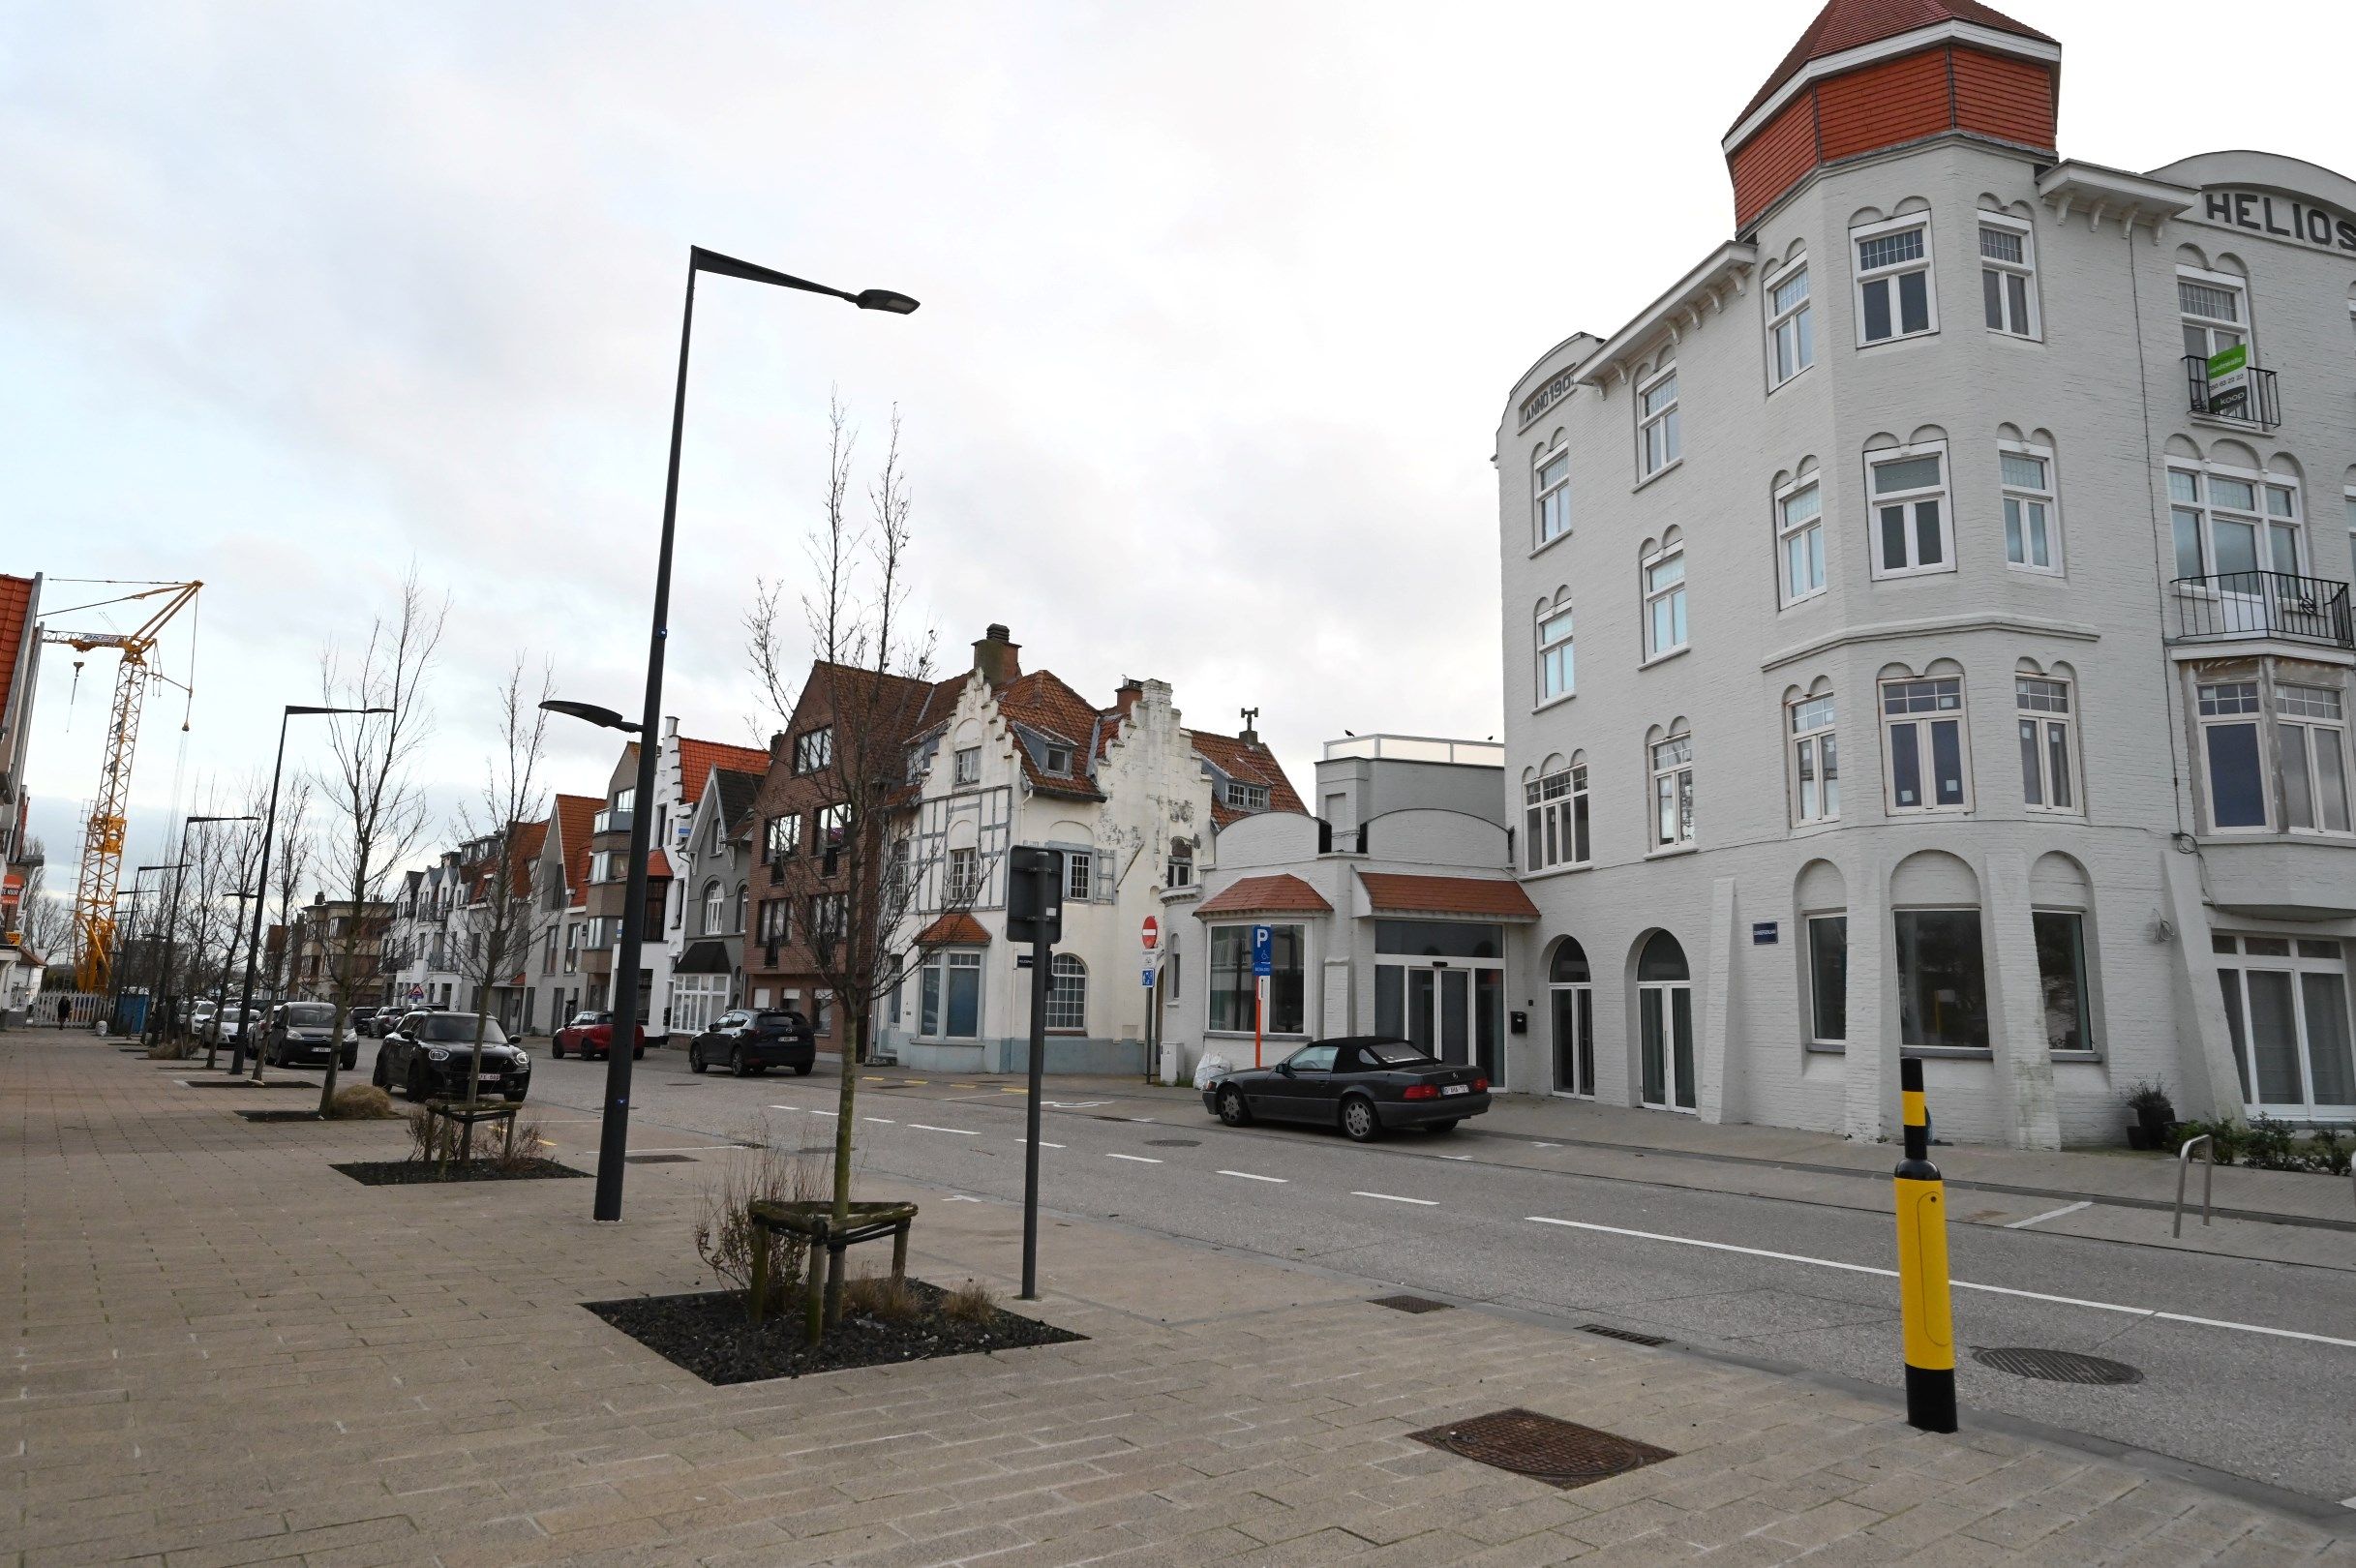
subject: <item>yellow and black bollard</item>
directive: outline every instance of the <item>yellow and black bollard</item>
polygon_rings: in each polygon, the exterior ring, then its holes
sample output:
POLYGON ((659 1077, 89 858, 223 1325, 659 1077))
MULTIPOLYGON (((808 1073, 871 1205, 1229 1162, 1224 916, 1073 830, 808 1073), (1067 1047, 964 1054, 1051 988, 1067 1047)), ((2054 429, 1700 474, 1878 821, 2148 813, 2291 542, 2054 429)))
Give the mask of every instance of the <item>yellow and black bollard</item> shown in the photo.
POLYGON ((1928 1131, 1921 1060, 1910 1057, 1900 1061, 1904 1155, 1894 1173, 1908 1420, 1916 1429, 1950 1433, 1957 1429, 1952 1324, 1943 1181, 1939 1169, 1927 1160, 1928 1131))

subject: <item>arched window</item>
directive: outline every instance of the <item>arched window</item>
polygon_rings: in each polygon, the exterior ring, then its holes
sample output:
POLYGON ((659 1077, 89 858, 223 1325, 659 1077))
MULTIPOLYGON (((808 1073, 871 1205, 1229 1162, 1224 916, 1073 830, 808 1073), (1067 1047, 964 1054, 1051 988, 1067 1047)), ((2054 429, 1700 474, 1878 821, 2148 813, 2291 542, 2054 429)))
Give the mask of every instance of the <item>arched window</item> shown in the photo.
POLYGON ((1658 931, 1647 941, 1639 957, 1637 969, 1642 1103, 1690 1113, 1698 1109, 1697 1071, 1689 969, 1681 945, 1666 931, 1658 931))
POLYGON ((1165 886, 1172 889, 1192 886, 1193 881, 1193 847, 1190 840, 1175 837, 1170 843, 1165 875, 1165 886))
POLYGON ((706 935, 715 935, 721 931, 724 915, 724 900, 721 885, 716 879, 708 883, 703 893, 703 903, 701 932, 706 935))
POLYGON ((1592 1005, 1589 965, 1581 944, 1567 935, 1557 942, 1549 968, 1551 1016, 1553 1029, 1554 1089, 1556 1094, 1590 1096, 1595 1092, 1592 1005))
POLYGON ((748 889, 746 884, 739 884, 736 890, 734 903, 732 932, 741 934, 746 928, 746 920, 748 906, 748 889))
POLYGON ((1638 977, 1640 982, 1688 981, 1690 978, 1688 965, 1680 944, 1667 931, 1659 931, 1650 938, 1640 955, 1638 977))
POLYGON ((1050 1031, 1084 1032, 1086 1025, 1087 970, 1084 961, 1072 953, 1057 953, 1052 960, 1052 978, 1045 1010, 1045 1025, 1050 1031))
POLYGON ((1569 455, 1558 435, 1553 449, 1540 452, 1534 457, 1532 490, 1536 544, 1542 546, 1570 531, 1569 455))

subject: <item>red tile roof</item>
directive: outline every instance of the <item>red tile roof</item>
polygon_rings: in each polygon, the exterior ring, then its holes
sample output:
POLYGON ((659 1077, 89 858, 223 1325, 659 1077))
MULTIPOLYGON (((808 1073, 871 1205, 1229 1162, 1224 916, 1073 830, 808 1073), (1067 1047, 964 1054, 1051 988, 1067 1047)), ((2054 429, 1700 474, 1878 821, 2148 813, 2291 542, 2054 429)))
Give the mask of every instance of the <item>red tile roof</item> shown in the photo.
MULTIPOLYGON (((1270 811, 1304 813, 1306 808, 1272 752, 1260 742, 1198 731, 1189 731, 1189 739, 1194 749, 1230 776, 1246 782, 1267 785, 1270 791, 1270 811)), ((1215 824, 1223 828, 1253 813, 1222 804, 1214 799, 1212 810, 1215 824)))
POLYGON ((1471 916, 1496 920, 1537 920, 1539 913, 1517 882, 1495 879, 1363 872, 1357 873, 1369 895, 1374 912, 1378 915, 1422 915, 1471 916))
POLYGON ((1086 761, 1101 754, 1109 727, 1102 713, 1051 672, 1030 672, 997 689, 994 694, 1001 716, 1072 744, 1074 755, 1073 771, 1069 775, 1050 773, 1040 768, 1024 746, 1021 753, 1024 770, 1035 792, 1095 800, 1103 798, 1087 773, 1086 761))
POLYGON ((649 852, 648 859, 648 880, 663 880, 672 878, 674 874, 666 853, 658 849, 649 852))
POLYGON ((1330 913, 1333 906, 1309 884, 1289 873, 1243 878, 1194 908, 1196 918, 1235 914, 1312 914, 1330 913))
POLYGON ((539 822, 518 825, 512 837, 511 856, 511 882, 516 897, 528 897, 532 891, 535 867, 541 856, 550 824, 546 819, 539 822))
POLYGON ((1961 21, 2047 44, 2057 41, 1976 0, 1829 0, 1757 94, 1734 119, 1737 126, 1813 61, 1948 21, 1961 21))
POLYGON ((576 899, 586 898, 589 886, 589 843, 593 819, 605 806, 601 798, 559 795, 556 797, 552 820, 556 826, 564 860, 566 886, 576 899))
POLYGON ((34 579, 0 574, 0 709, 4 709, 13 685, 23 649, 31 613, 34 579))
POLYGON ((677 739, 681 773, 682 799, 690 807, 699 802, 714 767, 742 771, 765 772, 771 762, 766 749, 695 739, 680 734, 677 739))
POLYGON ((970 914, 961 912, 943 915, 926 927, 917 938, 918 948, 988 945, 990 938, 987 929, 970 914))

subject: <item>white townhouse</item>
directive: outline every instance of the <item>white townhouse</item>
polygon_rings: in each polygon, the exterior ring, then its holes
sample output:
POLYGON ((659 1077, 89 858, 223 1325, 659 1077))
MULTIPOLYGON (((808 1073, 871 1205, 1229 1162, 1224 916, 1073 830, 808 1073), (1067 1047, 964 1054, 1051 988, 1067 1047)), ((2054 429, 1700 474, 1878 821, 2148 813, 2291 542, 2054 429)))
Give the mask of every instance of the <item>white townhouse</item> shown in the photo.
POLYGON ((2348 728, 2356 476, 2356 181, 2281 154, 2220 150, 2139 173, 2064 158, 2054 148, 2060 45, 1972 0, 1832 0, 1725 136, 1736 216, 1730 237, 1624 326, 1550 348, 1510 390, 1498 431, 1507 760, 1522 884, 1540 915, 1525 936, 1538 1030, 1511 1043, 1510 1082, 1704 1117, 1887 1135, 1897 1127, 1899 1056, 1926 1057, 1930 1103, 1943 1136, 2039 1147, 2117 1141, 2129 1086, 2158 1079, 2186 1115, 2267 1114, 2305 1124, 2356 1119, 2348 992, 2356 916, 2348 728))
POLYGON ((1140 932, 1147 916, 1166 920, 1163 890, 1190 885, 1214 859, 1214 844, 1262 815, 1286 814, 1314 830, 1282 768, 1252 728, 1230 737, 1184 728, 1166 681, 1124 680, 1111 705, 1099 709, 1047 670, 1023 673, 1006 626, 990 625, 944 718, 909 741, 911 792, 900 826, 919 883, 914 911, 890 940, 892 950, 916 952, 912 973, 880 1008, 879 1045, 905 1066, 928 1070, 1012 1071, 1027 1068, 1031 975, 1004 935, 1007 849, 1021 843, 1062 849, 1067 857, 1062 941, 1054 952, 1046 1008, 1048 1070, 1144 1072, 1146 1009, 1140 932))
POLYGON ((686 834, 671 857, 678 892, 673 899, 673 939, 678 950, 672 963, 670 1026, 675 1040, 682 1044, 743 1001, 743 940, 747 925, 751 865, 751 828, 762 773, 712 764, 695 794, 686 834))

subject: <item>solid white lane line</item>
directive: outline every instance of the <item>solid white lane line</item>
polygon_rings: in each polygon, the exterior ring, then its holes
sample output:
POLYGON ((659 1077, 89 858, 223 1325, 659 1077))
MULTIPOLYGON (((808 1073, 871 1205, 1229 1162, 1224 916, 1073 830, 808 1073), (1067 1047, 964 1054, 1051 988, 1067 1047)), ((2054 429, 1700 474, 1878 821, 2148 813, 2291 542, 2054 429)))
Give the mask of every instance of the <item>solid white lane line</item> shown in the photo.
POLYGON ((829 1110, 820 1109, 813 1107, 809 1113, 831 1118, 839 1118, 839 1112, 829 1110))
POLYGON ((1142 1157, 1113 1152, 1106 1152, 1105 1157, 1133 1162, 1156 1163, 1163 1163, 1162 1160, 1149 1157, 1142 1157))
POLYGON ((1443 1154, 1435 1157, 1444 1160, 1462 1161, 1468 1161, 1472 1160, 1472 1156, 1443 1154))
POLYGON ((802 1107, 793 1104, 772 1104, 767 1108, 788 1111, 800 1111, 802 1107))
MULTIPOLYGON (((2177 1322, 2356 1349, 2356 1340, 2160 1311, 2152 1309, 1957 1280, 1949 1281, 1953 1288, 2129 1315, 2151 1320, 2177 1322)), ((1530 1215, 1531 1222, 1625 1236, 1893 1279, 1898 1277, 1895 1270, 1691 1238, 1530 1215)))
POLYGON ((1063 1150, 1066 1146, 1060 1143, 1042 1140, 1040 1146, 1046 1149, 1063 1150))
POLYGON ((913 1130, 932 1131, 958 1135, 979 1136, 978 1132, 968 1130, 940 1127, 927 1124, 911 1123, 906 1125, 913 1130))
POLYGON ((1281 1184, 1287 1184, 1289 1179, 1246 1172, 1238 1170, 1221 1169, 1217 1174, 1266 1183, 1281 1184))
POLYGON ((862 1119, 868 1122, 889 1125, 896 1125, 893 1119, 868 1116, 862 1119))
POLYGON ((725 1152, 741 1146, 734 1144, 714 1144, 710 1145, 654 1148, 643 1148, 631 1147, 625 1149, 625 1156, 632 1157, 643 1155, 667 1154, 693 1154, 725 1152))
POLYGON ((1353 1191, 1352 1195, 1419 1206, 1438 1206, 1436 1201, 1374 1191, 1353 1191))
POLYGON ((2093 1200, 2082 1200, 2068 1204, 2023 1220, 2008 1223, 2004 1228, 2025 1228, 2091 1207, 2093 1200))

